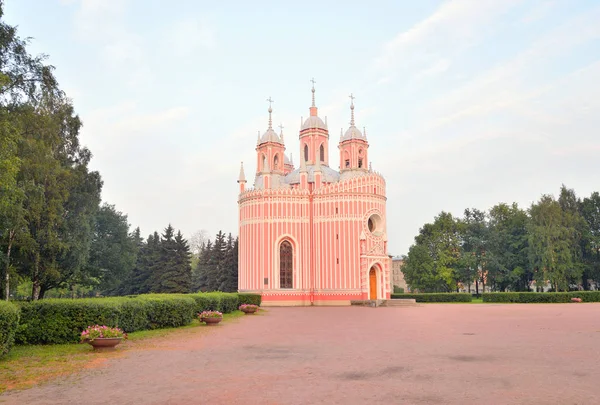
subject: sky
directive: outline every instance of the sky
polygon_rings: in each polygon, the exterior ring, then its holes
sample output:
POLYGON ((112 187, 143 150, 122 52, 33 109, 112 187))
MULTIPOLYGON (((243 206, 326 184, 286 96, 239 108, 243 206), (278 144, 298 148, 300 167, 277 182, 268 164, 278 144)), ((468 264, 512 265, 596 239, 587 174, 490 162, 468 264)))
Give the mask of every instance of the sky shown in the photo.
POLYGON ((287 151, 299 157, 298 133, 302 116, 307 118, 311 100, 310 79, 314 77, 319 115, 329 117, 331 160, 337 163, 336 146, 340 129, 350 125, 349 94, 355 95, 357 127, 367 127, 370 162, 387 180, 387 224, 390 255, 406 254, 420 228, 443 210, 461 217, 466 208, 488 209, 499 202, 516 202, 525 209, 545 194, 557 194, 562 183, 583 197, 600 190, 600 3, 596 0, 520 0, 322 1, 282 2, 278 1, 130 0, 5 0, 5 20, 19 27, 20 37, 31 37, 30 53, 46 53, 59 81, 84 123, 80 139, 93 153, 91 168, 100 172, 104 181, 102 199, 127 215, 132 227, 140 226, 143 236, 170 224, 188 236, 199 230, 237 233, 238 172, 244 160, 247 178, 254 178, 257 131, 265 132, 268 124, 267 97, 273 97, 273 124, 283 124, 287 151))

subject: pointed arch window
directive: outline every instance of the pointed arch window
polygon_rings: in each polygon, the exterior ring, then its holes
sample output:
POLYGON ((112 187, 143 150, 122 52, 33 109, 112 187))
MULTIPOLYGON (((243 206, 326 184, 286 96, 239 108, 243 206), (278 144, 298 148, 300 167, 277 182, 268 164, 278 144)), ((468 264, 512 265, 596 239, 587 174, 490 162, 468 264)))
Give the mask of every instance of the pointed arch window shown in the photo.
POLYGON ((323 162, 325 161, 325 153, 323 144, 321 144, 320 147, 320 161, 323 162))
POLYGON ((293 288, 293 249, 291 243, 286 240, 281 243, 280 248, 280 288, 293 288))
POLYGON ((279 168, 279 159, 278 155, 275 155, 274 160, 274 164, 273 166, 274 170, 278 170, 279 168))
POLYGON ((267 167, 266 161, 266 157, 263 153, 262 158, 262 169, 263 171, 266 170, 266 165, 267 167))
POLYGON ((309 149, 307 144, 305 144, 304 149, 304 160, 307 162, 308 161, 309 149))

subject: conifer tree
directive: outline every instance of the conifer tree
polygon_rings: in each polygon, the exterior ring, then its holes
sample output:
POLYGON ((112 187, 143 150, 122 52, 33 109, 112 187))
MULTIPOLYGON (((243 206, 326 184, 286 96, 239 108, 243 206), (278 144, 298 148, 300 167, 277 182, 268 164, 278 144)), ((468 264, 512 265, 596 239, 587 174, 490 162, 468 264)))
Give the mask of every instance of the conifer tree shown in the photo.
POLYGON ((212 242, 209 238, 206 242, 201 245, 199 256, 199 259, 195 273, 194 284, 194 291, 208 291, 208 278, 210 258, 212 253, 212 242))
POLYGON ((215 291, 219 289, 219 276, 221 272, 224 261, 226 249, 226 243, 225 234, 221 231, 219 231, 216 236, 211 252, 207 268, 207 287, 209 291, 215 291))
POLYGON ((218 290, 225 292, 232 292, 236 290, 237 286, 234 287, 233 284, 235 282, 233 272, 236 271, 237 263, 235 263, 234 250, 234 240, 230 232, 227 238, 224 255, 223 259, 220 264, 220 269, 218 277, 218 290))

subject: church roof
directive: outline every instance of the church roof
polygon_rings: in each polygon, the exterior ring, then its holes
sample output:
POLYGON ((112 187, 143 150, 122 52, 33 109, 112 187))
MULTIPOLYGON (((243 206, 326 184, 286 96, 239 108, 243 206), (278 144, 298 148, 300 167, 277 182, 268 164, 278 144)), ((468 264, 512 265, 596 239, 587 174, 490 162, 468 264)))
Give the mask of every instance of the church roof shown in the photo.
MULTIPOLYGON (((319 165, 322 175, 322 182, 333 183, 339 181, 340 173, 328 167, 329 166, 319 165)), ((301 169, 297 169, 289 173, 285 177, 285 183, 290 184, 300 184, 300 173, 301 169)), ((314 182, 314 172, 317 166, 313 165, 306 165, 305 167, 308 174, 308 182, 314 182)))

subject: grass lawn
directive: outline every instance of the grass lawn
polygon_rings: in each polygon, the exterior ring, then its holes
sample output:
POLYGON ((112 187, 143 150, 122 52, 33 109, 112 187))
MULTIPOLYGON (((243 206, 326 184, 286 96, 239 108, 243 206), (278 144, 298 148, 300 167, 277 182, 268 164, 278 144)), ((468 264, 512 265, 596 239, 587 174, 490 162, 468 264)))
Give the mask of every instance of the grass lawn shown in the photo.
MULTIPOLYGON (((90 368, 103 363, 111 358, 119 357, 130 350, 141 349, 149 345, 149 338, 166 338, 173 334, 198 333, 199 329, 209 331, 212 327, 200 323, 198 319, 194 319, 192 323, 184 327, 141 331, 128 334, 128 339, 122 343, 113 351, 95 352, 89 344, 31 345, 15 346, 7 356, 0 360, 0 393, 9 390, 29 388, 57 377, 68 375, 86 368, 90 368)), ((245 315, 241 310, 228 314, 224 314, 223 323, 245 315)))

